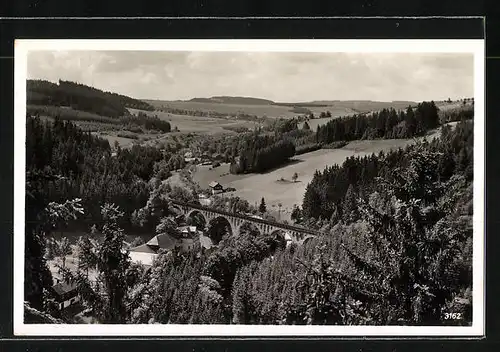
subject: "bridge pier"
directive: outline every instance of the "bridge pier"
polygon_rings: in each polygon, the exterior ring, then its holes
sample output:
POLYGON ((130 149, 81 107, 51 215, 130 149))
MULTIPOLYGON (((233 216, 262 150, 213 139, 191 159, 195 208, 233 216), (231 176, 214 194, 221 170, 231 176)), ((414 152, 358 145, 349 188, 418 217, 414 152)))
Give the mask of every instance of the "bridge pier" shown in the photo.
POLYGON ((303 229, 296 226, 282 224, 238 214, 232 214, 225 211, 221 211, 198 205, 186 204, 178 201, 172 200, 173 205, 179 209, 186 219, 194 212, 199 212, 204 218, 207 225, 214 219, 218 217, 221 217, 226 219, 231 229, 233 236, 240 236, 240 227, 245 222, 253 223, 262 234, 271 234, 276 231, 282 231, 289 234, 292 242, 301 244, 310 238, 314 237, 318 232, 306 229, 303 229))

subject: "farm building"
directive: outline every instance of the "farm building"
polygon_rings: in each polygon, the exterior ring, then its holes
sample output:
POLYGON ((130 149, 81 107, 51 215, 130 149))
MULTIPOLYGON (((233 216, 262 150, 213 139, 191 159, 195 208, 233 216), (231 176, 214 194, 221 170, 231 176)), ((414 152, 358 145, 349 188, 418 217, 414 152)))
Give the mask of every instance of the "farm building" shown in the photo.
POLYGON ((198 162, 198 158, 193 157, 191 158, 184 158, 185 163, 196 163, 198 162))
POLYGON ((137 247, 130 249, 129 254, 130 258, 133 263, 136 263, 141 264, 147 266, 151 266, 158 253, 152 248, 146 244, 144 244, 137 247))
POLYGON ((213 246, 209 237, 204 236, 201 231, 197 230, 196 226, 187 226, 179 228, 182 235, 181 239, 177 239, 167 234, 156 235, 151 240, 144 244, 130 249, 129 254, 132 261, 147 266, 151 266, 155 258, 157 257, 161 250, 171 250, 175 248, 185 251, 187 251, 195 247, 196 244, 201 243, 202 248, 209 249, 213 246))
POLYGON ((77 291, 75 284, 67 282, 58 282, 52 287, 56 302, 59 309, 62 310, 78 302, 79 302, 80 298, 77 291))
POLYGON ((194 235, 198 235, 197 227, 195 226, 184 226, 179 228, 180 231, 184 238, 185 237, 193 237, 194 235))
POLYGON ((160 250, 169 250, 174 248, 177 244, 177 240, 171 236, 167 234, 155 235, 151 240, 146 243, 130 249, 129 254, 132 261, 147 266, 151 266, 154 260, 157 256, 160 250))
POLYGON ((213 182, 210 182, 209 187, 211 188, 212 194, 214 194, 221 193, 223 190, 223 186, 219 183, 215 181, 211 181, 213 182))

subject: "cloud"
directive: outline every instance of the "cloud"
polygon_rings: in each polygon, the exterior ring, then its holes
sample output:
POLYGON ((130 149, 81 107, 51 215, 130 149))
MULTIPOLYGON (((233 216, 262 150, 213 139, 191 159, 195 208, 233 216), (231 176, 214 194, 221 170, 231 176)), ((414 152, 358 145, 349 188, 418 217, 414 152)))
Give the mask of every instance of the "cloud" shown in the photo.
POLYGON ((220 95, 238 95, 259 97, 282 101, 332 100, 338 99, 405 100, 419 100, 456 98, 473 96, 473 58, 472 54, 360 53, 281 53, 259 52, 218 52, 84 51, 38 51, 30 53, 28 60, 28 77, 55 81, 59 79, 75 81, 138 98, 171 100, 220 95))

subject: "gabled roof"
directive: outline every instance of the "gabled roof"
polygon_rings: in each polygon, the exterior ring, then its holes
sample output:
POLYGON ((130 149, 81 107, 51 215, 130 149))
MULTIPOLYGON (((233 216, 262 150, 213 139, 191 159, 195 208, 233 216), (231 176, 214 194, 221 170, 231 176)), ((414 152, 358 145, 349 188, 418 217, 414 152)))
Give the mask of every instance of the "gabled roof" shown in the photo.
POLYGON ((151 247, 146 244, 143 244, 136 247, 130 249, 129 251, 132 252, 138 252, 155 254, 157 252, 151 248, 151 247))
POLYGON ((58 283, 53 286, 53 291, 54 289, 55 293, 61 296, 67 293, 74 291, 76 292, 76 285, 74 284, 70 284, 65 282, 62 282, 58 283))
POLYGON ((220 185, 221 184, 215 181, 213 181, 209 183, 209 186, 212 187, 212 188, 218 186, 216 185, 220 185))
POLYGON ((167 234, 162 234, 154 237, 149 241, 147 243, 148 246, 159 247, 159 249, 170 249, 176 246, 177 240, 171 236, 167 234))

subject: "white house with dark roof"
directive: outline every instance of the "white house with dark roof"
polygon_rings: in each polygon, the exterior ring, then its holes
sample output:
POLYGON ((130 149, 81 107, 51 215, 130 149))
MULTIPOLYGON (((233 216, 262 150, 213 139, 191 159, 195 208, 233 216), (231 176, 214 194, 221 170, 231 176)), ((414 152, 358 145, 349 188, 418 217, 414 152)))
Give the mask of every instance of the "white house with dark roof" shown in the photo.
POLYGON ((56 303, 59 309, 62 310, 80 301, 80 298, 78 294, 76 285, 72 283, 67 282, 59 282, 55 284, 52 288, 56 303))
POLYGON ((177 239, 167 234, 156 235, 151 240, 146 243, 130 249, 129 251, 129 255, 132 261, 146 266, 151 266, 161 250, 170 250, 177 248, 186 251, 191 250, 199 243, 203 249, 209 249, 213 247, 212 240, 208 237, 203 235, 201 231, 197 230, 196 226, 186 226, 179 229, 183 235, 181 238, 177 239))
POLYGON ((217 194, 223 192, 223 187, 219 182, 213 181, 209 183, 209 187, 211 188, 212 194, 217 194))
POLYGON ((179 228, 179 230, 181 233, 183 237, 192 237, 196 235, 198 235, 199 231, 198 231, 196 226, 183 226, 179 228))
POLYGON ((174 248, 177 244, 177 241, 178 240, 167 234, 155 235, 151 240, 146 243, 130 249, 129 251, 129 255, 132 261, 147 266, 151 266, 154 260, 157 256, 160 250, 169 250, 174 248))

